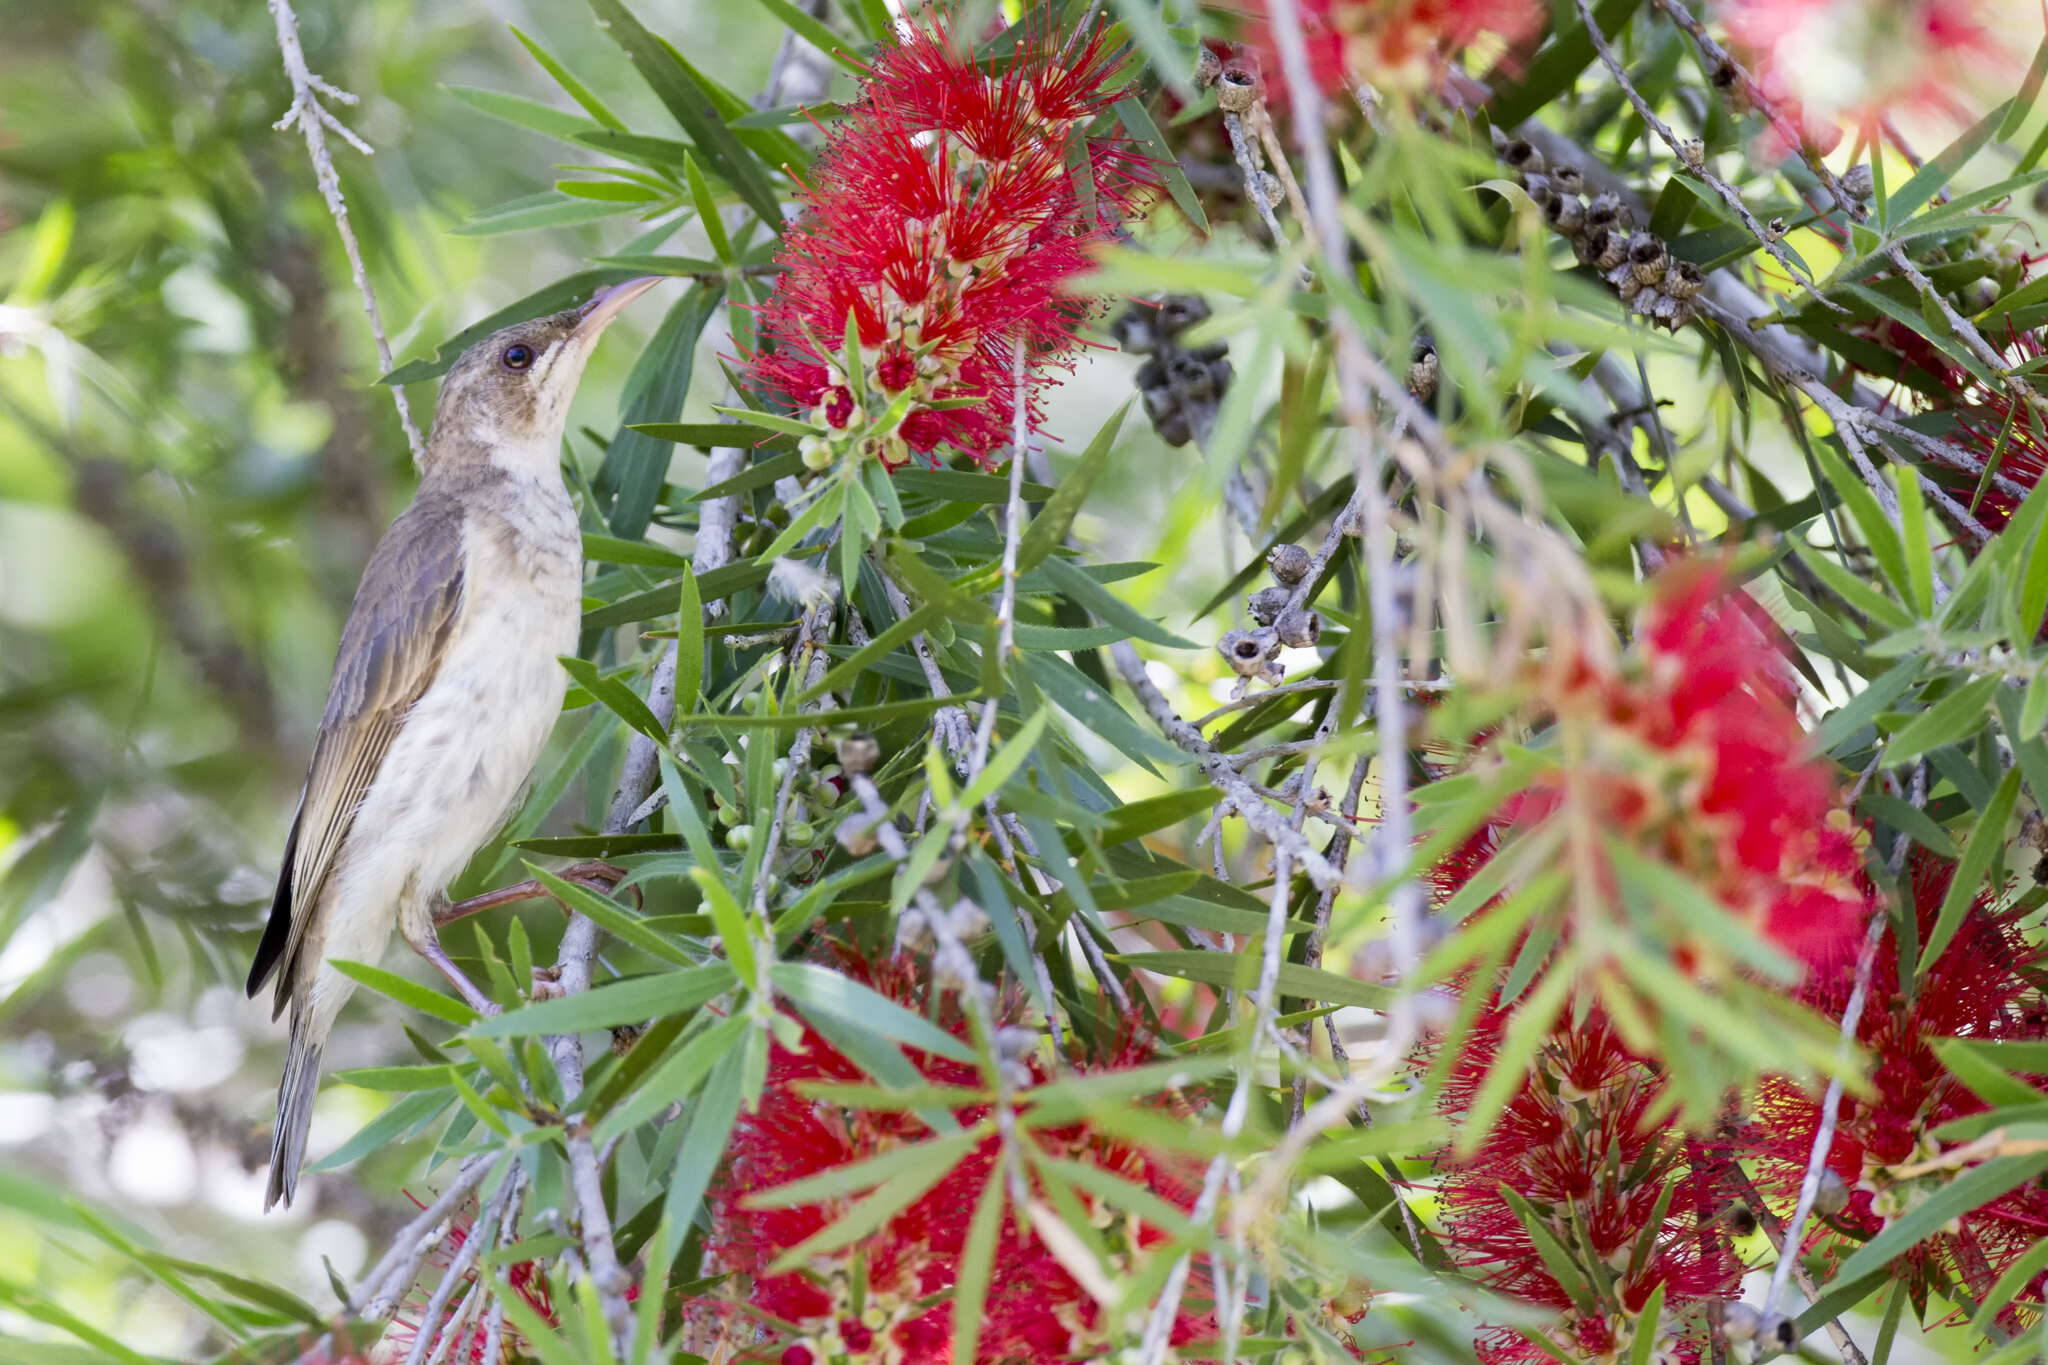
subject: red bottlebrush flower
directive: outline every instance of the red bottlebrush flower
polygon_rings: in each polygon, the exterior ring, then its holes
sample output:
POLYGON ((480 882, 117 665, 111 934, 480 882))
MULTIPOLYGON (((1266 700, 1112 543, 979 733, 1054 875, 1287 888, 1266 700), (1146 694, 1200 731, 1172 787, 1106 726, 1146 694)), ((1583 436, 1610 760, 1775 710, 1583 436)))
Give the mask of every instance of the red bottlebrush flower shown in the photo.
MULTIPOLYGON (((1871 1058, 1871 1095, 1844 1095, 1827 1164, 1846 1190, 1846 1207, 1810 1227, 1808 1243, 1844 1255, 1970 1166, 1968 1161, 1938 1162, 1964 1144, 1932 1136, 1941 1125, 1985 1110, 1984 1102, 1944 1065, 1932 1044, 1950 1036, 1990 1042, 2048 1037, 2048 1003, 2042 993, 2042 951, 2019 930, 2014 913, 1993 913, 1985 895, 1972 904, 1954 937, 1908 998, 1899 988, 1899 950, 1889 931, 1877 950, 1866 1004, 1856 1034, 1871 1058)), ((1948 1280, 1979 1301, 2010 1264, 2048 1231, 2048 1190, 2031 1180, 1961 1217, 1890 1264, 1918 1303, 1948 1280)), ((1758 1190, 1787 1210, 1796 1199, 1820 1119, 1820 1100, 1782 1078, 1769 1078, 1760 1089, 1753 1119, 1736 1135, 1734 1154, 1752 1163, 1758 1190)), ((1953 865, 1916 851, 1911 876, 1920 943, 1927 943, 1956 870, 1953 865)), ((1823 1014, 1840 1017, 1853 987, 1853 963, 1810 975, 1800 997, 1823 1014)), ((2048 1271, 2022 1288, 2018 1299, 2038 1305, 2048 1293, 2048 1271)), ((2010 1331, 2023 1327, 2022 1310, 2008 1307, 1999 1320, 2010 1331)))
POLYGON ((1717 0, 1712 7, 1738 53, 1751 65, 1761 95, 1780 116, 1768 141, 1780 153, 1789 134, 1822 154, 1840 142, 1844 123, 1877 133, 1883 121, 1915 108, 1947 114, 1966 114, 1963 84, 2008 61, 2014 48, 1997 37, 2004 21, 1989 0, 1717 0))
MULTIPOLYGON (((1569 1358, 1595 1360, 1623 1356, 1638 1329, 1657 1330, 1662 1361, 1697 1361, 1705 1334, 1704 1304, 1736 1295, 1743 1269, 1714 1222, 1725 1199, 1719 1167, 1699 1143, 1671 1130, 1655 1113, 1665 1083, 1661 1073, 1624 1047, 1599 1010, 1561 1021, 1481 1146, 1469 1158, 1442 1157, 1439 1195, 1452 1257, 1498 1292, 1560 1314, 1545 1334, 1569 1358), (1558 1278, 1501 1187, 1519 1194, 1580 1270, 1589 1310, 1558 1278), (1643 1324, 1639 1315, 1659 1284, 1665 1292, 1659 1323, 1643 1324)), ((1446 1083, 1445 1108, 1466 1111, 1495 1060, 1509 1012, 1494 1008, 1478 1020, 1446 1083)), ((1545 1351, 1510 1328, 1489 1328, 1479 1335, 1479 1355, 1489 1365, 1549 1360, 1545 1351)))
MULTIPOLYGON (((1418 91, 1437 80, 1448 60, 1490 34, 1510 43, 1537 32, 1545 13, 1533 0, 1299 0, 1297 7, 1309 53, 1312 77, 1325 95, 1338 96, 1361 84, 1383 91, 1418 91)), ((1244 39, 1271 87, 1284 92, 1284 71, 1263 0, 1238 0, 1249 16, 1244 39)))
MULTIPOLYGON (((1870 913, 1870 896, 1861 883, 1860 836, 1841 807, 1832 765, 1805 754, 1809 741, 1794 712, 1792 679, 1773 643, 1777 627, 1709 565, 1682 561, 1661 575, 1639 621, 1635 648, 1619 669, 1583 660, 1567 667, 1564 682, 1544 698, 1560 729, 1559 764, 1501 812, 1500 829, 1560 818, 1614 836, 1637 852, 1682 872, 1769 941, 1806 963, 1830 963, 1846 957, 1870 913)), ((1713 976, 1722 954, 1695 925, 1661 925, 1686 969, 1713 976)), ((1491 856, 1495 831, 1481 830, 1437 877, 1442 890, 1454 890, 1491 856)))
MULTIPOLYGON (((734 1291, 741 1311, 756 1315, 772 1332, 756 1349, 761 1358, 796 1365, 885 1360, 901 1365, 951 1362, 951 1290, 980 1193, 999 1168, 1000 1140, 992 1134, 967 1153, 936 1184, 856 1245, 816 1257, 801 1271, 771 1273, 776 1258, 839 1219, 852 1199, 788 1208, 751 1208, 747 1196, 932 1137, 920 1119, 906 1112, 851 1110, 802 1093, 805 1082, 866 1083, 866 1073, 806 1025, 800 1050, 774 1046, 759 1109, 741 1116, 727 1149, 729 1168, 711 1194, 713 1216, 706 1249, 719 1266, 748 1278, 734 1291)), ((999 1236, 978 1353, 981 1361, 1086 1359, 1111 1339, 1099 1307, 1039 1238, 1010 1211, 999 1236)), ((1199 1179, 1181 1160, 1157 1156, 1082 1123, 1021 1133, 1049 1156, 1106 1170, 1186 1210, 1194 1205, 1199 1179)), ((1135 1259, 1166 1234, 1076 1188, 1114 1254, 1135 1259)), ((919 1009, 932 988, 910 958, 875 965, 849 961, 843 967, 892 998, 919 1009)), ((911 1050, 910 1060, 933 1086, 980 1087, 980 1071, 970 1065, 911 1050)), ((1213 1331, 1209 1317, 1183 1308, 1172 1341, 1183 1344, 1213 1331)), ((1098 1068, 1113 1069, 1145 1060, 1144 1049, 1131 1044, 1098 1068)), ((939 1022, 957 1037, 968 1032, 958 1009, 949 1009, 939 1022)), ((986 1120, 987 1105, 954 1111, 963 1127, 986 1120)), ((1035 1084, 1046 1079, 1034 1061, 1025 1062, 1035 1084)), ((1019 1101, 1028 1113, 1028 1087, 1019 1101)))
MULTIPOLYGON (((518 1358, 523 1343, 517 1332, 508 1327, 501 1334, 499 1359, 486 1361, 484 1354, 488 1341, 488 1330, 480 1321, 472 1320, 449 1345, 442 1358, 471 1365, 499 1365, 499 1361, 518 1358)), ((505 1274, 512 1289, 530 1309, 551 1325, 557 1323, 544 1263, 530 1259, 510 1265, 505 1274)), ((434 1253, 433 1262, 446 1270, 475 1231, 472 1216, 463 1213, 453 1219, 447 1236, 434 1253)), ((397 1351, 390 1359, 401 1359, 425 1325, 399 1315, 378 1349, 381 1357, 389 1347, 397 1351)), ((428 1353, 442 1349, 442 1335, 449 1325, 445 1321, 432 1325, 435 1336, 428 1353)), ((414 1288, 411 1312, 423 1311, 430 1296, 414 1288)), ((465 1284, 474 1283, 477 1272, 473 1264, 464 1273, 465 1284)), ((638 1300, 639 1286, 629 1286, 626 1296, 629 1301, 638 1300)), ((461 1299, 466 1289, 450 1297, 450 1312, 461 1299)), ((417 1208, 426 1206, 408 1194, 417 1208)))
MULTIPOLYGON (((857 393, 910 397, 913 405, 881 454, 890 465, 945 443, 985 464, 1011 440, 1017 398, 1012 356, 1024 348, 1026 421, 1036 424, 1045 369, 1069 357, 1092 305, 1063 291, 1158 179, 1150 165, 1124 145, 1086 141, 1086 125, 1119 97, 1123 68, 1100 33, 1069 51, 1055 34, 1027 38, 993 78, 944 31, 944 17, 932 31, 916 26, 870 69, 858 102, 835 127, 812 169, 804 218, 788 233, 778 260, 782 272, 760 318, 761 349, 747 360, 751 377, 766 391, 805 413, 825 404, 824 423, 858 412, 857 393), (849 315, 859 335, 858 375, 844 374, 849 315), (1068 158, 1085 150, 1090 202, 1083 202, 1068 158), (853 386, 843 406, 827 398, 853 386)), ((890 406, 886 399, 866 405, 874 415, 890 406)))

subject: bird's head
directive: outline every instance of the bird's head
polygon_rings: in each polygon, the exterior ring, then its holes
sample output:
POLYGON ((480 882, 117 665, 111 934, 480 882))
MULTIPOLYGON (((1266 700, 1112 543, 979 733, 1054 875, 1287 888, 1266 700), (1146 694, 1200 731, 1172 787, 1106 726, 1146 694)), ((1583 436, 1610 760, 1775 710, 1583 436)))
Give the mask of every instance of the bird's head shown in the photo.
POLYGON ((647 277, 605 287, 580 306, 502 328, 468 348, 449 370, 438 397, 424 470, 483 460, 532 474, 557 467, 569 409, 589 357, 603 331, 627 304, 658 282, 660 277, 647 277))

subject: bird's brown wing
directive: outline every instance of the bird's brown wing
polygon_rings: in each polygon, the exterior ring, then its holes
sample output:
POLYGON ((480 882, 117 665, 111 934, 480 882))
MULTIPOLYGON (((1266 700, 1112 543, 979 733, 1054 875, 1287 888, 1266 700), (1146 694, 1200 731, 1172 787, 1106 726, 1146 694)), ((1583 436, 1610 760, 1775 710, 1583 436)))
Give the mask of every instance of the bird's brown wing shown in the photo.
POLYGON ((341 637, 332 682, 305 789, 288 843, 269 922, 252 966, 247 992, 253 997, 273 969, 282 966, 273 1013, 281 1013, 294 987, 293 961, 357 811, 377 775, 408 710, 434 680, 464 597, 461 501, 433 489, 424 490, 388 530, 369 561, 341 637))

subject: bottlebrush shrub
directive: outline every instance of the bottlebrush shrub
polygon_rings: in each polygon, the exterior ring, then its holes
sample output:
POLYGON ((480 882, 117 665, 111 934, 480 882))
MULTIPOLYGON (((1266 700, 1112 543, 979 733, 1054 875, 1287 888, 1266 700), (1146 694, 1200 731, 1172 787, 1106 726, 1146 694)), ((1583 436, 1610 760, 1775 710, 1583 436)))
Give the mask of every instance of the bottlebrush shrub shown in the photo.
MULTIPOLYGON (((788 1204, 772 1193, 782 1186, 933 1139, 923 1120, 906 1111, 854 1109, 833 1100, 831 1084, 866 1084, 867 1074, 807 1024, 797 1047, 774 1046, 759 1108, 741 1117, 728 1147, 729 1167, 715 1189, 708 1252, 720 1269, 739 1273, 731 1303, 772 1335, 764 1355, 788 1365, 867 1361, 906 1365, 952 1361, 952 1296, 979 1201, 990 1179, 1001 1180, 1001 1139, 991 1128, 962 1153, 935 1159, 927 1188, 859 1240, 803 1254, 793 1267, 782 1260, 846 1217, 852 1198, 788 1204)), ((1111 1276, 1129 1276, 1167 1234, 1121 1199, 1105 1198, 1097 1182, 1076 1178, 1056 1197, 1044 1189, 1045 1162, 1079 1166, 1127 1187, 1135 1197, 1191 1208, 1201 1175, 1176 1154, 1152 1151, 1079 1122, 1042 1126, 1029 1122, 1029 1086, 1024 1091, 1020 1140, 1032 1146, 1034 1171, 1025 1180, 1040 1200, 1074 1200, 1106 1253, 1111 1276)), ((1008 1214, 997 1237, 976 1360, 993 1361, 1088 1359, 1118 1337, 1101 1306, 1033 1231, 1008 1214)), ((877 964, 849 961, 845 970, 892 998, 916 1007, 932 995, 929 975, 908 956, 877 964)), ((975 1066, 912 1050, 909 1058, 929 1085, 979 1090, 985 1079, 975 1066)), ((1171 1330, 1175 1344, 1210 1335, 1214 1325, 1189 1299, 1171 1330)), ((1113 1057, 1079 1069, 1100 1075, 1149 1060, 1141 1046, 1127 1041, 1113 1057)), ((991 1124, 992 1106, 977 1102, 951 1111, 965 1129, 991 1124)), ((967 1020, 950 1004, 940 1022, 956 1037, 968 1037, 967 1020)), ((1044 1067, 1032 1057, 1021 1061, 1032 1085, 1046 1082, 1044 1067)))
POLYGON ((1127 70, 1100 32, 1071 51, 1049 30, 1027 37, 990 78, 939 14, 876 59, 856 103, 836 125, 802 196, 807 211, 776 258, 782 272, 760 319, 760 348, 747 367, 759 387, 808 416, 820 432, 804 445, 811 466, 822 470, 848 448, 893 467, 946 446, 986 465, 1012 438, 1020 387, 1014 373, 1016 349, 1023 349, 1025 421, 1035 427, 1047 370, 1072 355, 1093 305, 1061 288, 1090 267, 1090 248, 1110 240, 1159 177, 1130 147, 1088 131, 1120 94, 1127 70))
MULTIPOLYGON (((1566 1360, 1627 1360, 1638 1331, 1655 1332, 1654 1360, 1692 1362, 1704 1357, 1706 1304, 1735 1295, 1743 1272, 1715 1218, 1727 1197, 1718 1164, 1701 1145, 1659 1120, 1667 1082, 1662 1070, 1627 1048, 1598 1008, 1567 1018, 1551 1031, 1483 1141, 1470 1156, 1440 1156, 1442 1218, 1452 1258, 1498 1293, 1557 1313, 1554 1325, 1537 1329, 1566 1360)), ((1448 1072, 1443 1103, 1454 1119, 1465 1118, 1496 1061, 1511 1012, 1492 1007, 1477 1020, 1448 1072)), ((1488 1326, 1478 1337, 1482 1361, 1533 1362, 1556 1358, 1518 1329, 1488 1326)))
MULTIPOLYGON (((1993 912, 1988 895, 1978 897, 1961 920, 1954 937, 1909 991, 1901 988, 1900 946, 1889 928, 1879 946, 1857 1038, 1869 1055, 1869 1093, 1844 1095, 1827 1167, 1840 1179, 1846 1201, 1809 1231, 1808 1245, 1838 1260, 1995 1152, 1981 1147, 1973 1160, 1965 1144, 1980 1134, 1957 1123, 1988 1108, 1966 1076, 1982 1077, 1950 1064, 1944 1039, 1982 1045, 2048 1039, 2043 949, 2020 930, 2018 911, 1993 912), (1963 1148, 1965 1159, 1940 1159, 1963 1148)), ((1923 1312, 1930 1292, 1981 1302, 2002 1274, 2048 1230, 2048 1188, 2030 1179, 1960 1215, 1888 1266, 1923 1312)), ((1763 1082, 1751 1120, 1737 1129, 1733 1152, 1754 1167, 1756 1186, 1771 1202, 1788 1210, 1796 1198, 1820 1118, 1818 1098, 1805 1088, 1775 1076, 1763 1082)), ((1956 870, 1953 864, 1916 851, 1910 877, 1918 945, 1929 943, 1956 870)), ((1800 997, 1825 1014, 1840 1018, 1853 985, 1854 964, 1838 963, 1810 974, 1800 997)), ((1998 1314, 2000 1323, 2013 1332, 2035 1319, 2048 1288, 2048 1272, 2038 1270, 2016 1289, 2025 1310, 2011 1303, 1998 1314)), ((2027 1083, 2048 1089, 2048 1076, 2029 1075, 2027 1083)))

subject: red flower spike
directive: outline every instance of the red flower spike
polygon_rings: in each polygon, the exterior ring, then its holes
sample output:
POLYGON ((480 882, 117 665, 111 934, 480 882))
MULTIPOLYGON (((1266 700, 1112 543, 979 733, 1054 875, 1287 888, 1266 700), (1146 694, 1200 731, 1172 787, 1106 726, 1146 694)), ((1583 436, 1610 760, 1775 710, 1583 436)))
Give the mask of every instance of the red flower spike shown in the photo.
MULTIPOLYGON (((902 1365, 938 1365, 951 1360, 951 1290, 980 1192, 998 1169, 1000 1140, 991 1134, 926 1192, 855 1246, 815 1257, 801 1272, 771 1273, 776 1258, 841 1217, 852 1199, 788 1208, 751 1208, 746 1196, 931 1137, 921 1120, 904 1112, 852 1110, 801 1093, 805 1082, 866 1082, 865 1073, 807 1025, 798 1050, 774 1045, 758 1110, 741 1116, 728 1147, 728 1169, 711 1193, 712 1219, 706 1250, 722 1269, 739 1272, 737 1311, 792 1326, 802 1339, 759 1342, 762 1357, 794 1365, 886 1360, 902 1365), (856 1314, 855 1283, 865 1284, 856 1314)), ((1087 1359, 1110 1340, 1099 1307, 1036 1236, 1009 1215, 998 1238, 978 1355, 985 1362, 1087 1359)), ((1096 1165, 1186 1210, 1195 1203, 1200 1173, 1090 1128, 1086 1121, 1027 1133, 1052 1158, 1096 1165)), ((843 962, 842 968, 891 998, 921 1010, 932 989, 910 958, 881 963, 843 962)), ((1108 1204, 1094 1205, 1102 1238, 1116 1255, 1134 1259, 1167 1235, 1108 1204)), ((937 1086, 980 1087, 978 1067, 911 1050, 907 1054, 926 1081, 937 1086)), ((1214 1332, 1211 1318, 1183 1308, 1171 1339, 1181 1345, 1214 1332)), ((1091 1070, 1132 1066, 1149 1059, 1149 1050, 1133 1041, 1091 1070)), ((957 1037, 967 1036, 966 1020, 953 1008, 939 1022, 957 1037)), ((963 1127, 986 1119, 985 1106, 955 1111, 963 1127)), ((1034 1061, 1026 1062, 1035 1084, 1046 1079, 1034 1061)))
POLYGON ((1074 52, 1052 33, 1027 38, 992 79, 947 35, 943 13, 931 29, 916 27, 873 63, 857 104, 836 124, 813 168, 804 217, 785 237, 777 286, 761 312, 759 350, 746 361, 749 375, 768 393, 837 427, 859 411, 854 395, 837 400, 849 317, 858 335, 861 385, 871 393, 910 394, 921 404, 965 398, 974 402, 941 410, 919 405, 880 453, 886 465, 948 445, 988 466, 1011 440, 1017 403, 1012 354, 1021 345, 1026 358, 1025 421, 1035 426, 1047 368, 1067 363, 1093 306, 1063 288, 1090 267, 1090 254, 1160 181, 1153 167, 1126 147, 1085 140, 1085 126, 1119 97, 1123 68, 1100 32, 1074 52), (1082 204, 1068 160, 1078 150, 1086 155, 1093 203, 1082 204))
MULTIPOLYGON (((1840 807, 1833 765, 1807 755, 1809 742, 1793 708, 1793 680, 1776 647, 1777 626, 1709 564, 1681 561, 1656 579, 1629 659, 1619 671, 1580 663, 1546 701, 1570 737, 1571 766, 1522 793, 1502 811, 1494 829, 1481 829, 1436 870, 1440 891, 1453 892, 1490 859, 1501 831, 1551 817, 1568 799, 1592 805, 1592 823, 1687 875, 1758 932, 1802 962, 1827 965, 1847 959, 1871 911, 1871 898, 1861 879, 1860 836, 1840 807)), ((1672 924, 1680 966, 1710 976, 1719 960, 1710 943, 1672 924)))
MULTIPOLYGON (((1633 1340, 1642 1310, 1658 1285, 1664 1289, 1658 1356, 1667 1361, 1697 1361, 1705 1338, 1704 1304, 1735 1296, 1743 1268, 1711 1221, 1722 1200, 1720 1170, 1653 1115, 1665 1083, 1660 1072, 1625 1047, 1597 1009, 1560 1023, 1481 1147, 1468 1159, 1441 1158, 1440 1201, 1452 1257, 1500 1293, 1558 1312, 1558 1322, 1545 1333, 1569 1358, 1609 1359, 1633 1340), (1560 1281, 1502 1191, 1503 1185, 1521 1195, 1582 1272, 1581 1278, 1593 1291, 1590 1311, 1560 1281)), ((1444 1107, 1454 1113, 1467 1110, 1496 1058, 1509 1011, 1495 1008, 1481 1015, 1447 1079, 1444 1107)), ((1487 1365, 1547 1361, 1549 1355, 1511 1329, 1482 1329, 1477 1348, 1487 1365)))
MULTIPOLYGON (((1958 1146, 1929 1136, 1940 1125, 1985 1110, 1985 1103, 1942 1063, 1932 1043, 1948 1036, 1991 1042, 2048 1038, 2048 1004, 2041 987, 2044 953, 2019 930, 2014 912, 1993 913, 1988 895, 1973 903, 1950 943, 1907 999, 1899 987, 1899 950, 1889 931, 1878 949, 1857 1039, 1871 1056, 1871 1096, 1844 1095, 1828 1165, 1848 1189, 1846 1209, 1809 1227, 1808 1246, 1844 1256, 1927 1195, 1958 1177, 1971 1163, 1914 1173, 1912 1168, 1958 1146)), ((2007 1268, 2048 1230, 2048 1191, 2032 1180, 1963 1215, 1892 1262, 1888 1270, 1920 1301, 1943 1280, 1953 1281, 1979 1302, 2007 1268)), ((1760 1089, 1754 1116, 1732 1143, 1732 1154, 1752 1164, 1757 1187, 1772 1202, 1788 1210, 1796 1199, 1820 1117, 1819 1099, 1782 1078, 1769 1078, 1760 1089)), ((1956 869, 1916 848, 1910 873, 1920 942, 1927 942, 1956 869)), ((1853 963, 1811 974, 1799 997, 1825 1016, 1840 1017, 1853 986, 1853 963)), ((2018 1332, 2038 1319, 2038 1311, 2009 1307, 1998 1318, 2007 1331, 2018 1332)), ((2042 1272, 2019 1291, 2017 1302, 2039 1304, 2048 1293, 2048 1272, 2042 1272)), ((2048 1078, 2032 1076, 2029 1083, 2048 1086, 2048 1078)))

